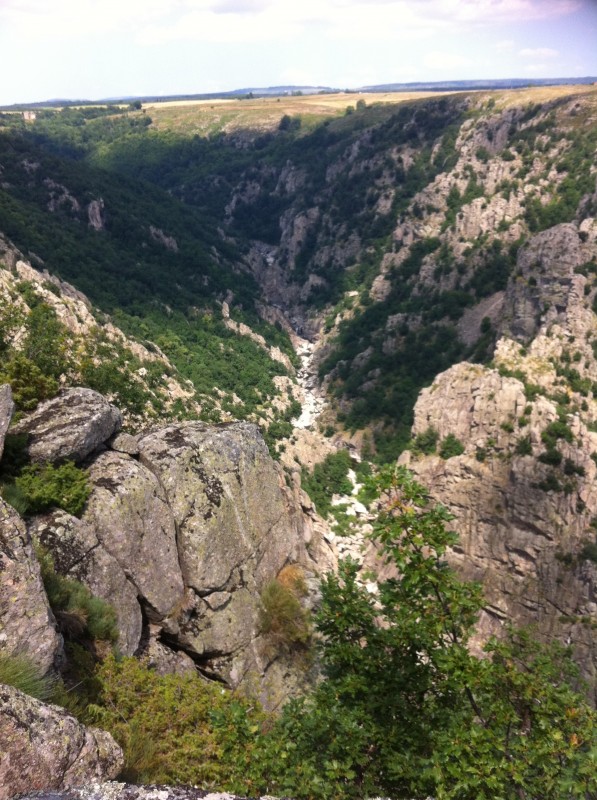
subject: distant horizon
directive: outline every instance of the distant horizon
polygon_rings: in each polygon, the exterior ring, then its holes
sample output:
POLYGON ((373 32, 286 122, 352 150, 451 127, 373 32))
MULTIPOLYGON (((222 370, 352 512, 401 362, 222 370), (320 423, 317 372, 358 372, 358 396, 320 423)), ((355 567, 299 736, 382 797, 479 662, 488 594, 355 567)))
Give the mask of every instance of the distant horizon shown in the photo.
POLYGON ((38 104, 41 98, 83 98, 95 103, 104 98, 212 95, 235 91, 230 87, 274 85, 348 87, 365 87, 383 84, 391 75, 394 83, 476 80, 479 75, 499 80, 515 75, 522 79, 597 75, 597 2, 593 0, 304 0, 299 4, 289 0, 105 0, 0 0, 0 47, 11 74, 0 83, 0 106, 38 104))
POLYGON ((131 95, 125 94, 106 97, 56 97, 30 101, 17 101, 13 103, 0 105, 2 109, 36 106, 68 104, 104 104, 141 101, 153 101, 182 99, 241 98, 249 93, 256 93, 256 96, 283 96, 283 93, 293 92, 353 94, 362 93, 379 94, 390 91, 398 92, 416 87, 423 91, 428 87, 437 87, 439 91, 444 87, 447 92, 453 86, 458 86, 493 90, 529 86, 554 85, 591 85, 597 81, 597 75, 574 75, 536 78, 520 77, 492 78, 447 79, 432 81, 421 80, 404 82, 390 81, 367 86, 349 87, 336 87, 319 84, 292 84, 253 86, 240 87, 213 92, 186 92, 166 94, 149 93, 142 95, 131 95), (518 84, 514 86, 507 86, 503 84, 518 84))

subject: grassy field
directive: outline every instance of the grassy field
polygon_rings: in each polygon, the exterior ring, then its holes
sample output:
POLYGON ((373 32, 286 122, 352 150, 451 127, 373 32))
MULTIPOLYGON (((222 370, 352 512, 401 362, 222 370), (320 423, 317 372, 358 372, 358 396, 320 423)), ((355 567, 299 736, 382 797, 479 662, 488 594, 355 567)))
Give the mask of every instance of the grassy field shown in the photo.
MULTIPOLYGON (((334 94, 271 97, 244 99, 187 100, 144 103, 143 112, 151 116, 154 129, 186 135, 207 136, 218 133, 234 133, 248 130, 261 133, 274 130, 278 127, 283 116, 300 117, 302 130, 308 131, 325 118, 338 118, 344 116, 348 108, 355 109, 358 101, 364 101, 369 108, 373 106, 385 111, 390 106, 453 93, 426 92, 350 93, 341 92, 334 94)), ((516 90, 480 91, 474 94, 483 101, 494 100, 496 109, 554 101, 575 95, 591 97, 597 106, 597 87, 581 85, 574 86, 532 87, 516 90)))
POLYGON ((151 116, 155 129, 204 136, 216 133, 231 133, 248 129, 264 132, 277 129, 284 114, 293 117, 300 116, 303 129, 309 129, 325 118, 334 118, 344 115, 348 107, 355 108, 358 101, 363 100, 368 106, 384 104, 397 104, 439 95, 433 92, 395 93, 344 93, 317 95, 271 97, 264 98, 159 102, 144 104, 143 109, 151 116))

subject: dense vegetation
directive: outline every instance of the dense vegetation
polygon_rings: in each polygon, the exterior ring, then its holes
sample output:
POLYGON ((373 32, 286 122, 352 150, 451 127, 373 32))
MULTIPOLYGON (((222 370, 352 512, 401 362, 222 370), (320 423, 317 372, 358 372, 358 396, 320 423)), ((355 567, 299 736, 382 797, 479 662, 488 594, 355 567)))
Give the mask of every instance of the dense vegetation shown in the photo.
MULTIPOLYGON (((219 390, 223 408, 238 417, 256 416, 277 393, 272 377, 287 373, 281 363, 272 361, 263 348, 250 339, 236 335, 225 326, 218 302, 228 296, 233 318, 249 324, 270 343, 292 355, 288 335, 259 319, 255 311, 256 284, 241 264, 240 252, 217 233, 216 224, 193 211, 157 187, 86 165, 61 139, 82 128, 78 115, 72 112, 52 116, 43 134, 7 128, 0 133, 0 151, 4 180, 0 195, 0 228, 36 265, 40 258, 51 273, 70 281, 87 294, 99 309, 110 313, 124 331, 143 340, 156 340, 185 378, 192 379, 207 418, 219 418, 213 391, 219 390), (96 202, 102 226, 98 231, 89 224, 89 207, 96 202)), ((136 413, 148 398, 134 397, 135 384, 106 360, 101 374, 89 368, 82 382, 111 394, 136 413)), ((18 359, 3 368, 13 385, 37 384, 37 399, 52 395, 59 365, 56 361, 39 377, 20 378, 25 366, 18 359)), ((105 345, 101 340, 89 354, 88 364, 105 345)))
MULTIPOLYGON (((155 417, 164 411, 168 394, 168 379, 175 371, 162 360, 153 360, 139 358, 118 337, 110 336, 105 328, 93 322, 83 335, 73 333, 59 318, 49 299, 53 295, 60 297, 60 291, 54 283, 43 284, 15 280, 8 282, 9 288, 3 298, 0 309, 0 353, 2 357, 0 368, 0 382, 10 384, 18 416, 35 408, 39 402, 55 396, 61 387, 71 385, 87 386, 105 394, 125 412, 127 423, 131 426, 155 417)), ((184 408, 168 410, 172 416, 184 416, 184 408)))
MULTIPOLYGON (((379 512, 372 537, 398 576, 381 582, 374 598, 359 584, 355 563, 345 562, 339 575, 331 575, 323 582, 323 601, 316 622, 322 636, 320 655, 325 679, 310 696, 289 703, 278 718, 266 714, 255 705, 196 677, 161 676, 133 659, 107 659, 95 672, 95 699, 84 716, 112 731, 125 749, 128 779, 193 783, 254 796, 260 794, 336 800, 377 796, 447 800, 491 800, 515 797, 525 800, 585 799, 597 796, 595 711, 572 689, 577 677, 567 650, 536 645, 531 634, 513 630, 504 641, 490 640, 482 660, 470 654, 467 644, 483 601, 477 585, 460 582, 443 559, 457 537, 446 528, 451 518, 443 508, 431 505, 422 488, 403 469, 389 469, 368 486, 379 512)), ((264 623, 271 627, 275 605, 266 601, 264 623)))

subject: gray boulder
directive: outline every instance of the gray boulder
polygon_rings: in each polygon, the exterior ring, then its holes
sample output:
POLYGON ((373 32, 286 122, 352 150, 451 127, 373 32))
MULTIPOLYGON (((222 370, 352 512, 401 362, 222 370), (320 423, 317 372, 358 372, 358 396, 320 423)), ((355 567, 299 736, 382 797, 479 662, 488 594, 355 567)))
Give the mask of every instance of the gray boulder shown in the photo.
POLYGON ((8 800, 18 794, 35 790, 51 790, 79 786, 88 782, 108 780, 117 776, 123 765, 122 751, 109 734, 98 729, 85 727, 63 709, 56 706, 46 705, 11 687, 0 685, 0 800, 8 800))
POLYGON ((94 461, 89 470, 90 481, 93 487, 83 519, 93 528, 104 550, 116 560, 135 587, 144 604, 148 616, 152 621, 163 619, 183 597, 183 583, 177 549, 175 522, 163 489, 155 475, 128 455, 115 452, 104 452, 94 461))
POLYGON ((558 320, 565 323, 569 301, 578 278, 574 269, 593 260, 597 246, 597 223, 593 220, 584 220, 581 231, 575 223, 563 223, 544 230, 529 239, 518 253, 516 271, 508 282, 499 333, 522 342, 529 342, 538 332, 540 327, 558 320))
POLYGON ((73 578, 85 584, 93 594, 111 603, 117 612, 119 636, 118 649, 125 655, 132 655, 138 647, 142 633, 142 616, 135 586, 127 577, 125 571, 114 557, 104 549, 92 527, 84 521, 72 516, 64 511, 58 510, 31 519, 28 524, 29 531, 52 555, 56 570, 59 574, 73 578))
POLYGON ((284 565, 293 562, 307 562, 299 511, 293 504, 281 471, 271 458, 257 427, 247 423, 209 426, 199 421, 169 426, 139 439, 140 461, 160 479, 178 528, 178 551, 187 591, 176 613, 162 623, 167 634, 209 672, 217 674, 232 686, 258 687, 263 701, 271 707, 278 704, 280 697, 273 698, 266 684, 277 670, 271 668, 274 658, 259 646, 260 593, 267 582, 274 579, 284 565))
POLYGON ((30 537, 21 518, 13 508, 0 499, 0 655, 22 654, 28 656, 45 672, 62 659, 62 640, 56 630, 55 621, 48 604, 30 537))
POLYGON ((122 427, 122 417, 120 411, 99 393, 87 388, 71 388, 65 390, 58 396, 39 405, 37 409, 23 418, 14 428, 14 433, 28 433, 28 454, 32 461, 44 463, 68 460, 80 462, 105 442, 122 427))
POLYGON ((14 403, 12 397, 12 392, 10 386, 8 384, 0 386, 0 458, 2 457, 6 433, 11 421, 14 410, 14 403))
POLYGON ((249 561, 253 567, 252 576, 257 586, 274 577, 286 562, 299 560, 304 554, 303 541, 297 530, 296 520, 291 520, 285 501, 283 476, 276 467, 256 425, 242 422, 212 427, 197 421, 167 427, 139 439, 140 459, 158 478, 165 491, 179 530, 180 557, 187 584, 203 596, 243 586, 239 571, 249 561))

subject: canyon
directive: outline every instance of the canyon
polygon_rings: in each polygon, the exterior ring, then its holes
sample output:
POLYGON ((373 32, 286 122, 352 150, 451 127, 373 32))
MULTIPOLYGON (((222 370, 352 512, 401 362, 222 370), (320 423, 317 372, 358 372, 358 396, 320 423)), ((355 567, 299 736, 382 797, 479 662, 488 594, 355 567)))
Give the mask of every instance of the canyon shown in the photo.
MULTIPOLYGON (((166 674, 194 674, 257 699, 271 711, 318 683, 318 666, 263 631, 263 596, 268 585, 300 573, 302 609, 309 613, 319 607, 319 582, 347 554, 358 559, 370 594, 388 574, 367 538, 374 517, 350 491, 330 492, 330 502, 350 510, 322 515, 304 490, 306 475, 339 451, 352 454, 351 486, 360 483, 359 463, 408 465, 432 498, 447 507, 460 540, 447 559, 461 577, 481 583, 486 601, 471 645, 476 652, 510 625, 531 625, 537 640, 570 645, 594 705, 597 695, 597 654, 593 635, 597 619, 597 185, 597 93, 593 87, 438 96, 388 107, 371 104, 303 132, 245 131, 217 141, 186 139, 169 143, 145 124, 130 138, 107 140, 92 120, 101 148, 80 149, 75 161, 53 161, 60 143, 22 139, 18 158, 5 146, 0 150, 6 211, 0 212, 2 369, 0 373, 0 431, 7 442, 2 469, 11 469, 17 439, 24 462, 37 469, 73 462, 87 473, 90 491, 80 516, 57 507, 22 513, 1 499, 0 656, 27 655, 45 672, 60 673, 68 659, 65 636, 47 600, 34 543, 50 554, 57 574, 77 581, 116 608, 119 650, 166 674), (140 207, 127 228, 123 185, 139 169, 162 205, 140 207), (38 317, 54 338, 42 354, 38 317), (98 254, 121 247, 118 265, 98 254), (45 228, 24 224, 26 207, 45 228), (185 209, 175 223, 175 202, 185 209)), ((37 778, 12 776, 12 793, 116 777, 122 764, 116 745, 79 730, 91 753, 84 767, 39 768, 37 778)), ((32 718, 51 713, 7 694, 0 712, 0 732, 22 749, 17 713, 32 718)))

